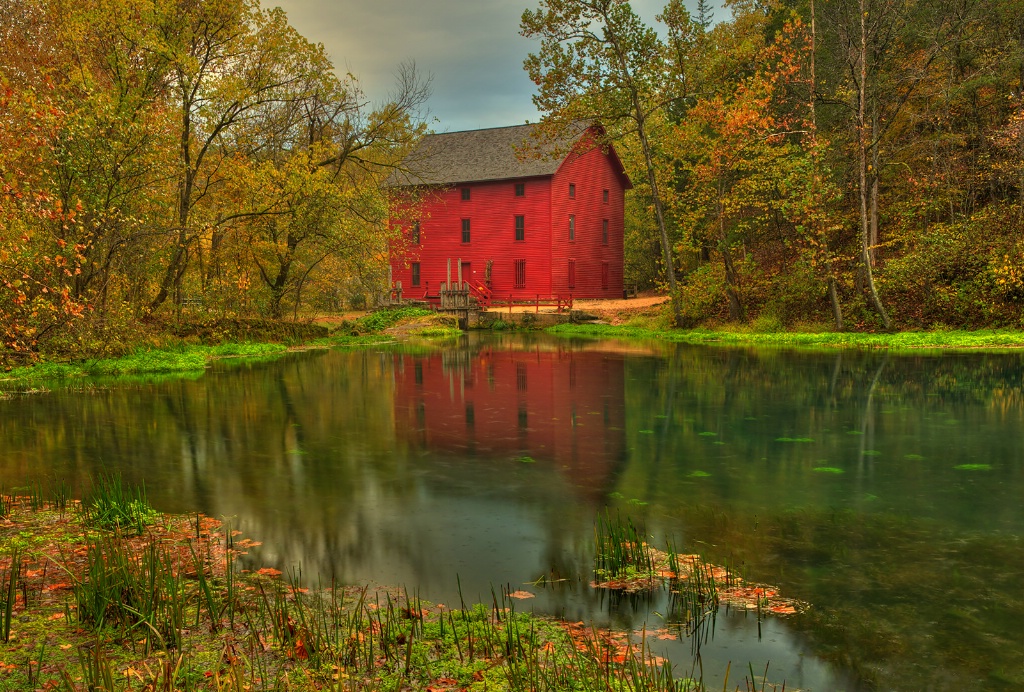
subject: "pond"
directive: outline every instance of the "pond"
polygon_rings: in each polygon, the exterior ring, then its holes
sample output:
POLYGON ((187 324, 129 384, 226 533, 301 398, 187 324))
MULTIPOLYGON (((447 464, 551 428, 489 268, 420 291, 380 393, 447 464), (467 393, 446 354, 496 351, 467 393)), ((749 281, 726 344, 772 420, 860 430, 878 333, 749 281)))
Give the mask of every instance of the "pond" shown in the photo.
POLYGON ((571 341, 528 335, 474 335, 436 350, 387 349, 293 353, 271 362, 224 361, 199 377, 96 382, 0 400, 0 472, 5 490, 63 479, 81 494, 99 472, 115 472, 144 488, 159 510, 221 516, 261 545, 248 553, 250 564, 300 571, 306 581, 402 585, 433 603, 486 602, 504 586, 537 594, 519 608, 633 630, 664 631, 669 605, 664 594, 629 598, 590 588, 594 523, 605 511, 643 523, 656 544, 671 541, 811 606, 795 616, 766 618, 724 607, 698 635, 656 642, 683 673, 701 672, 711 688, 719 687, 728 665, 735 685, 751 670, 791 689, 1019 689, 1024 683, 1024 357, 1017 353, 902 356, 861 352, 815 353, 600 341, 571 341))

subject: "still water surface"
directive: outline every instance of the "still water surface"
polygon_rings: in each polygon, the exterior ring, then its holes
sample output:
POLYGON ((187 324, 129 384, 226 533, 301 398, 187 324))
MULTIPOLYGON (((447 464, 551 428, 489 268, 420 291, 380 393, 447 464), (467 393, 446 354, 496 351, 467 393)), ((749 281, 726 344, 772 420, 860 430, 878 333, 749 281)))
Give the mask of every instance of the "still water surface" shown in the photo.
POLYGON ((791 689, 1018 689, 1024 683, 1024 356, 1017 354, 895 356, 852 352, 821 354, 608 342, 573 342, 537 336, 473 337, 440 350, 416 354, 385 350, 296 353, 270 363, 224 362, 196 379, 119 381, 0 400, 0 471, 6 489, 61 477, 83 491, 98 471, 113 471, 144 486, 157 509, 222 516, 262 545, 248 556, 255 563, 346 582, 404 585, 431 601, 457 605, 460 598, 488 601, 503 584, 537 593, 520 607, 627 628, 665 628, 666 598, 617 598, 589 588, 594 519, 606 509, 643 521, 657 542, 668 539, 812 605, 805 614, 761 623, 753 615, 722 610, 702 635, 659 644, 688 673, 698 649, 705 680, 715 688, 730 661, 735 684, 750 667, 791 689), (529 586, 541 576, 560 579, 556 586, 529 586))

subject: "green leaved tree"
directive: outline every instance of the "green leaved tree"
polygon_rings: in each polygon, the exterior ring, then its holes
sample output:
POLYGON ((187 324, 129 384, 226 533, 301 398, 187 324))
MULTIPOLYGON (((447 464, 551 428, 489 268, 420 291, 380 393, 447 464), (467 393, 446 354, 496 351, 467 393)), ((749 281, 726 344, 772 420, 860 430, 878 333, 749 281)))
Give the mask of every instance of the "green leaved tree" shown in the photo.
MULTIPOLYGON (((625 0, 543 0, 538 9, 524 11, 521 20, 522 36, 541 40, 540 50, 527 56, 524 66, 539 90, 532 99, 544 116, 544 125, 556 131, 578 121, 598 121, 607 128, 610 139, 627 138, 634 140, 640 155, 658 229, 665 277, 672 299, 676 324, 682 321, 672 240, 666 223, 664 197, 658 171, 657 133, 653 131, 654 117, 674 96, 664 88, 668 73, 667 48, 653 28, 644 24, 625 0)), ((674 0, 665 11, 689 18, 681 2, 674 0)), ((681 20, 677 25, 690 25, 681 20)))

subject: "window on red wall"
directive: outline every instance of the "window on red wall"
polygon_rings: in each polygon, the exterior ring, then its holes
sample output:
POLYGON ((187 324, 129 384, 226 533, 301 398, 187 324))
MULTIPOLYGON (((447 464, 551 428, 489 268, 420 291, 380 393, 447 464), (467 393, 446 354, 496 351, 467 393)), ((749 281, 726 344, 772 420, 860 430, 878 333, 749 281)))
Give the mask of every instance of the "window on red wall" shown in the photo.
POLYGON ((575 241, 575 215, 569 215, 569 241, 575 241))
POLYGON ((462 219, 461 223, 462 227, 462 231, 461 236, 462 243, 469 243, 471 238, 470 225, 470 219, 462 219))
POLYGON ((470 188, 464 186, 461 190, 461 201, 470 201, 471 195, 470 188))
POLYGON ((421 285, 421 267, 420 263, 416 262, 411 264, 411 284, 413 287, 417 287, 421 285))
POLYGON ((574 199, 576 196, 576 187, 574 183, 570 183, 569 185, 568 194, 569 198, 574 199))
POLYGON ((525 237, 525 218, 522 214, 515 216, 515 241, 524 241, 525 237))
POLYGON ((607 290, 609 287, 609 262, 603 261, 601 264, 601 281, 603 290, 607 290))
POLYGON ((525 197, 525 183, 515 183, 514 188, 514 193, 516 197, 525 197))
POLYGON ((609 239, 609 219, 602 219, 602 245, 608 245, 609 239))
POLYGON ((602 193, 602 199, 603 203, 609 203, 609 191, 608 189, 604 189, 602 193))
POLYGON ((514 284, 515 288, 524 288, 526 285, 526 259, 516 259, 514 262, 514 284))
POLYGON ((411 233, 411 242, 416 245, 420 245, 420 234, 421 228, 420 221, 414 221, 412 226, 411 233))
POLYGON ((575 288, 576 272, 576 259, 568 259, 568 288, 575 288))

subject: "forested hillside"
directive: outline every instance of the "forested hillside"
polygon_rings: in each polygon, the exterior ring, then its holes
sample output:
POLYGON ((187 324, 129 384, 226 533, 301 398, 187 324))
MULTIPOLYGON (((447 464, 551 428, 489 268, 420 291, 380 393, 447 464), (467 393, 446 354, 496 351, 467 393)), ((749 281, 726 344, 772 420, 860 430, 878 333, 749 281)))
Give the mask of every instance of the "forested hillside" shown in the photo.
MULTIPOLYGON (((765 328, 812 324, 848 329, 1021 326, 1024 273, 1024 3, 1010 0, 731 0, 729 20, 714 24, 705 0, 691 14, 682 0, 670 0, 654 24, 645 24, 623 0, 545 0, 523 14, 520 31, 536 49, 524 65, 537 86, 535 102, 552 128, 587 117, 604 123, 634 182, 627 209, 627 281, 641 287, 662 285, 675 294, 675 324, 750 322, 765 328)), ((48 352, 88 355, 125 350, 139 325, 189 315, 281 318, 339 308, 382 284, 386 269, 388 202, 381 183, 424 129, 416 115, 428 92, 412 68, 401 70, 391 101, 371 106, 351 76, 337 74, 324 51, 295 32, 281 11, 262 9, 254 0, 0 0, 0 361, 17 362, 48 352)))
POLYGON ((0 361, 23 360, 45 351, 85 355, 125 348, 141 320, 160 322, 185 308, 204 315, 291 316, 304 307, 335 308, 363 286, 379 285, 386 265, 388 203, 380 183, 422 129, 415 116, 428 92, 411 67, 401 70, 391 101, 371 108, 352 77, 337 74, 323 50, 296 33, 280 10, 265 10, 251 0, 0 0, 0 361))
POLYGON ((627 272, 639 284, 677 285, 676 321, 683 326, 709 321, 755 321, 765 327, 812 323, 855 329, 1020 326, 1024 284, 1024 205, 1024 3, 1008 0, 731 0, 731 19, 712 25, 710 4, 701 0, 692 15, 681 0, 670 1, 654 25, 646 25, 627 3, 610 0, 547 0, 522 16, 522 34, 540 43, 525 65, 538 87, 535 101, 552 127, 572 118, 595 118, 606 124, 637 188, 628 211, 627 272))

